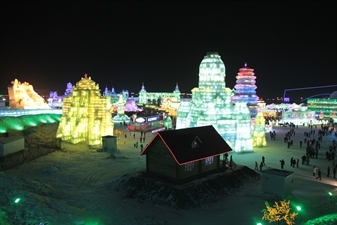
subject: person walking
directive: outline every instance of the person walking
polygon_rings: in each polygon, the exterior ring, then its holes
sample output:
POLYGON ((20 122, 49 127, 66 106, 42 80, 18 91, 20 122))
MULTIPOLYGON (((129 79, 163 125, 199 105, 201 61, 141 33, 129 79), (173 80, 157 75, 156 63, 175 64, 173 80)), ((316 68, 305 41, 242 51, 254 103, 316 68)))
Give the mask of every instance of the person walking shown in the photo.
POLYGON ((330 166, 328 166, 327 169, 327 177, 331 176, 330 175, 330 166))
POLYGON ((259 162, 255 161, 255 170, 259 170, 258 167, 258 163, 259 162))
POLYGON ((315 178, 318 179, 318 177, 321 181, 321 169, 318 169, 318 176, 315 178))
POLYGON ((231 170, 233 166, 233 161, 232 156, 231 154, 230 159, 229 166, 231 170))
POLYGON ((285 162, 282 158, 282 160, 280 160, 281 164, 281 169, 285 168, 284 167, 285 162))
POLYGON ((315 165, 313 168, 313 176, 315 176, 317 171, 317 167, 315 165))
POLYGON ((265 158, 266 157, 262 156, 262 163, 265 167, 265 158))
POLYGON ((297 158, 296 163, 297 169, 299 166, 299 158, 297 158))
POLYGON ((306 165, 309 166, 310 160, 308 156, 306 158, 306 165))
POLYGON ((262 171, 263 166, 263 162, 261 162, 260 165, 260 171, 262 171))

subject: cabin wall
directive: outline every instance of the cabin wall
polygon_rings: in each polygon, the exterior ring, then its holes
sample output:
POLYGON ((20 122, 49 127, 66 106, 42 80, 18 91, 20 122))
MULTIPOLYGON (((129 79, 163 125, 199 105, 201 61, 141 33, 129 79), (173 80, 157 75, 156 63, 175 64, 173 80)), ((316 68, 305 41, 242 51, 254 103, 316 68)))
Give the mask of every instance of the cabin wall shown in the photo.
POLYGON ((185 171, 185 165, 178 165, 177 163, 177 179, 183 179, 181 180, 188 178, 196 176, 200 173, 200 161, 196 161, 195 163, 194 161, 194 166, 193 170, 185 171))
POLYGON ((220 163, 219 160, 219 156, 215 156, 214 159, 213 163, 209 165, 206 165, 205 163, 205 159, 200 161, 201 163, 201 173, 202 173, 214 170, 218 168, 219 168, 220 163))
POLYGON ((215 155, 213 164, 209 165, 205 165, 205 159, 194 162, 194 169, 190 171, 185 171, 185 165, 180 165, 182 166, 177 165, 178 169, 177 179, 182 179, 182 180, 195 177, 202 177, 204 173, 205 176, 209 174, 210 174, 211 171, 216 170, 220 167, 220 157, 215 155))
POLYGON ((161 176, 164 177, 176 179, 177 174, 176 169, 176 162, 165 145, 160 139, 155 139, 151 144, 150 148, 146 150, 148 151, 146 153, 147 161, 146 159, 147 167, 147 171, 161 176))

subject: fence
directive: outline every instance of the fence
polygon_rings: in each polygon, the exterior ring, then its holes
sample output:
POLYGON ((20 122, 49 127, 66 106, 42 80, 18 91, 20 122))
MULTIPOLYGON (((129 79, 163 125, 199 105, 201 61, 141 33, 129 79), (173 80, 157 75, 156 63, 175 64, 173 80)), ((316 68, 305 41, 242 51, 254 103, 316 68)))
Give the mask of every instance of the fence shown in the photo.
POLYGON ((51 147, 42 144, 40 145, 32 145, 25 147, 25 149, 13 154, 9 155, 5 157, 0 157, 0 171, 3 171, 14 168, 26 162, 28 162, 38 158, 61 149, 61 145, 56 145, 51 148, 51 147))

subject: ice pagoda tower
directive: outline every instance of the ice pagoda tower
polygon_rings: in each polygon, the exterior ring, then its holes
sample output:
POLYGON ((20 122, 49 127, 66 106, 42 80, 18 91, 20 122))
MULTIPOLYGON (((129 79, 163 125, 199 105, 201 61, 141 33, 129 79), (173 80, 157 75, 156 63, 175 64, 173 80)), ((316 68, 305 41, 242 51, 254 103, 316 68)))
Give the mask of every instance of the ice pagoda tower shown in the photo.
POLYGON ((114 125, 112 121, 111 109, 112 107, 111 102, 109 97, 105 97, 101 95, 99 87, 92 79, 85 74, 80 81, 76 83, 75 87, 73 88, 72 95, 64 98, 63 100, 62 115, 57 132, 56 137, 74 144, 84 141, 88 142, 89 145, 98 145, 102 144, 102 136, 113 135, 113 129, 114 125))
POLYGON ((255 85, 256 81, 256 77, 254 71, 254 69, 248 67, 246 62, 243 68, 240 68, 238 73, 237 74, 236 78, 237 78, 236 84, 234 87, 235 91, 235 95, 232 97, 232 101, 235 103, 239 101, 244 102, 246 102, 248 107, 250 111, 251 117, 255 117, 258 111, 258 97, 256 94, 256 90, 257 86, 255 85))
MULTIPOLYGON (((225 66, 217 52, 208 52, 200 64, 199 69, 199 87, 193 88, 192 91, 192 100, 188 102, 182 101, 177 114, 176 129, 212 125, 223 138, 232 148, 235 152, 244 152, 252 150, 245 132, 244 136, 237 142, 238 125, 239 118, 248 117, 250 118, 250 114, 246 105, 247 110, 245 111, 238 107, 235 108, 231 101, 232 89, 226 88, 225 79, 225 66), (235 112, 236 108, 239 112, 235 112), (247 147, 244 143, 248 143, 247 147)), ((245 129, 250 133, 250 126, 244 125, 245 129)))

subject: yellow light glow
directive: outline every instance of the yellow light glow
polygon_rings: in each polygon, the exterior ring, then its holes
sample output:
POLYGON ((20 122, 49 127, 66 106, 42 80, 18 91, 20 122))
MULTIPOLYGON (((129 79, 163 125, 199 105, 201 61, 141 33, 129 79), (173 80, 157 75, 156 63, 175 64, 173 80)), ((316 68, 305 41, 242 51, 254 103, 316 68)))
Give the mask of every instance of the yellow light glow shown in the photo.
POLYGON ((114 125, 112 121, 111 109, 112 107, 110 97, 101 95, 98 84, 97 84, 85 75, 85 77, 80 80, 73 89, 72 95, 64 98, 62 109, 62 117, 57 132, 57 137, 74 144, 84 141, 87 141, 89 145, 102 145, 102 136, 113 135, 113 131, 114 125))

